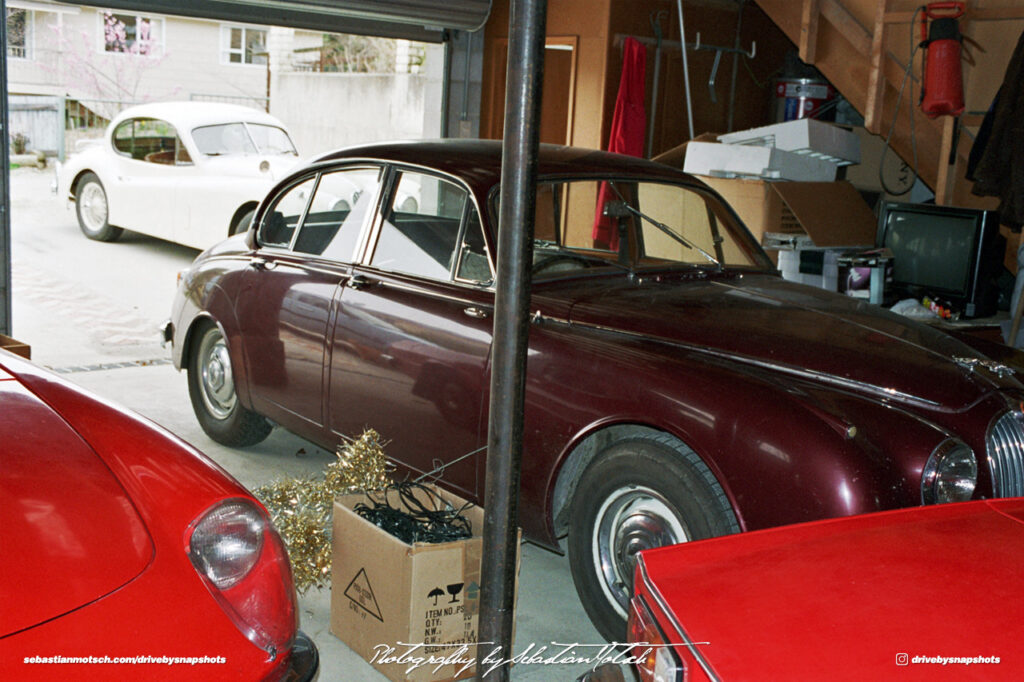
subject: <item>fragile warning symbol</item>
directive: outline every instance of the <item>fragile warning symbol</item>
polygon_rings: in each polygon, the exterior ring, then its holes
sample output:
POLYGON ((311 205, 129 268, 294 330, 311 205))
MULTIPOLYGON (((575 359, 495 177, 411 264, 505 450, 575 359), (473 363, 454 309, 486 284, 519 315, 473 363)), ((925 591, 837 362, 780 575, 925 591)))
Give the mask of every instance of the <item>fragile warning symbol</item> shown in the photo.
POLYGON ((383 623, 384 621, 378 604, 364 568, 361 568, 344 591, 344 595, 356 605, 383 623))

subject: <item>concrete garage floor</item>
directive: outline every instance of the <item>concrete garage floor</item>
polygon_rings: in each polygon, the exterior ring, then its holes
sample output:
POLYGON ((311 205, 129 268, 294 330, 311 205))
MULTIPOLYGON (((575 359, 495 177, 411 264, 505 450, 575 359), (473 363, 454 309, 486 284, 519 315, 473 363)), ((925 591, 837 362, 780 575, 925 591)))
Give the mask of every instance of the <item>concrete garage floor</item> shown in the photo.
MULTIPOLYGON (((68 211, 49 191, 53 170, 19 169, 12 171, 13 337, 31 345, 34 362, 57 370, 68 379, 97 394, 127 406, 163 426, 211 457, 249 488, 281 478, 319 473, 334 455, 279 428, 263 444, 243 450, 226 448, 210 440, 198 425, 189 402, 185 374, 176 372, 169 362, 169 349, 160 348, 155 327, 169 315, 176 272, 186 267, 198 252, 131 233, 111 245, 87 240, 78 229, 73 210, 68 211)), ((557 650, 553 643, 577 643, 576 656, 594 655, 603 641, 591 624, 575 593, 566 558, 524 542, 516 619, 516 652, 543 647, 557 650)), ((321 654, 320 680, 374 682, 387 679, 330 633, 330 589, 313 589, 300 598, 302 629, 315 640, 321 654)), ((513 680, 573 680, 589 668, 586 664, 569 665, 519 665, 512 668, 513 680)))

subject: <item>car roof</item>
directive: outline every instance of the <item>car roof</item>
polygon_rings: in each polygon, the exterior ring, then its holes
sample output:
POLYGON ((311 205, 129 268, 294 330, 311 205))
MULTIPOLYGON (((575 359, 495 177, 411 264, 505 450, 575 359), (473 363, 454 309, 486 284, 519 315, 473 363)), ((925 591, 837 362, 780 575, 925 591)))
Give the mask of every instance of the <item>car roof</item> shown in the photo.
MULTIPOLYGON (((378 143, 350 147, 325 154, 314 159, 313 163, 343 160, 368 159, 423 166, 441 171, 460 178, 479 189, 494 186, 500 178, 502 154, 502 142, 498 140, 464 139, 439 139, 378 143)), ((539 148, 537 171, 539 176, 567 176, 594 175, 628 177, 642 176, 648 178, 676 181, 687 180, 699 185, 695 179, 679 170, 641 158, 584 148, 546 144, 541 144, 539 148)))
POLYGON ((141 104, 124 109, 112 121, 112 126, 128 118, 142 117, 162 119, 181 129, 191 129, 198 126, 242 121, 284 127, 280 120, 260 110, 242 105, 216 102, 176 101, 141 104))

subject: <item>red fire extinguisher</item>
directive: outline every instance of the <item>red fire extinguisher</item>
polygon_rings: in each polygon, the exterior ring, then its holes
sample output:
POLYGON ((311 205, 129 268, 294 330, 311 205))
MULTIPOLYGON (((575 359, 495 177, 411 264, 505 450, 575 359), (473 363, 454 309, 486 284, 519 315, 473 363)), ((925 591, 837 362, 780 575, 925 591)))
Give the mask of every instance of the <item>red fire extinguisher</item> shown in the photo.
POLYGON ((924 113, 932 118, 944 115, 959 116, 965 109, 961 67, 961 44, 962 40, 957 19, 964 15, 965 2, 933 2, 924 7, 921 23, 921 45, 926 49, 921 106, 924 113))

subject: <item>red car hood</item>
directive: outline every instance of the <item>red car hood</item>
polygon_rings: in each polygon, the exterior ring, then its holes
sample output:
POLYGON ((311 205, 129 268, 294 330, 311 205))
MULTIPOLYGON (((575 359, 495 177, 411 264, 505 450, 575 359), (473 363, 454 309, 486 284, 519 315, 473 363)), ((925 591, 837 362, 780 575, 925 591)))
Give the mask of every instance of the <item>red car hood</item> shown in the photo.
POLYGON ((642 560, 648 586, 655 586, 655 600, 670 608, 677 623, 721 680, 932 679, 941 672, 953 679, 1020 679, 1021 652, 1019 613, 1015 607, 1024 595, 1019 575, 1024 557, 1024 498, 1014 498, 900 510, 758 531, 643 552, 642 560), (1001 664, 923 664, 914 657, 1001 657, 1001 664))
POLYGON ((0 613, 0 638, 61 615, 105 596, 138 576, 152 559, 154 544, 126 492, 102 460, 57 413, 0 368, 0 441, 3 445, 3 470, 0 479, 0 532, 3 548, 0 569, 4 582, 13 587, 0 613))
POLYGON ((592 282, 587 289, 572 287, 561 292, 572 299, 570 321, 633 333, 810 378, 840 384, 853 390, 867 390, 890 399, 913 398, 949 408, 967 407, 993 388, 1019 386, 1015 379, 1000 379, 990 372, 971 371, 952 362, 951 357, 978 358, 979 354, 961 342, 937 330, 848 297, 787 282, 777 277, 753 275, 739 276, 713 275, 681 284, 677 276, 639 286, 622 283, 592 282))

